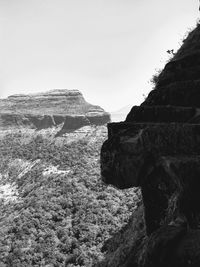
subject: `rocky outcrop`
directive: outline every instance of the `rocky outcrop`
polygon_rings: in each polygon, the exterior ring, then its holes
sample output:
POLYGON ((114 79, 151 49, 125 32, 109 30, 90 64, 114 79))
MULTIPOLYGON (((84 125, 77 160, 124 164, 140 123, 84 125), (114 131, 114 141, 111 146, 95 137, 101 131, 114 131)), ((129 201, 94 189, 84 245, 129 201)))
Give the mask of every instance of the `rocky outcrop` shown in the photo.
POLYGON ((99 108, 93 108, 92 110, 92 108, 86 113, 86 117, 90 122, 90 124, 95 125, 101 125, 106 124, 109 120, 110 122, 110 114, 106 112, 101 112, 103 111, 99 108))
POLYGON ((85 126, 90 125, 90 122, 85 115, 78 115, 74 116, 72 115, 70 116, 65 116, 65 119, 64 124, 62 128, 57 134, 57 136, 63 135, 63 134, 74 131, 80 128, 85 126))
POLYGON ((200 83, 200 25, 190 33, 183 45, 174 57, 165 67, 158 77, 156 85, 147 98, 140 106, 134 106, 124 122, 108 124, 108 138, 102 146, 101 155, 101 172, 103 181, 121 189, 133 187, 140 187, 142 192, 144 211, 146 237, 140 243, 138 250, 133 250, 127 261, 119 265, 125 267, 177 267, 200 266, 200 179, 200 83))
POLYGON ((56 126, 56 124, 54 120, 54 117, 50 115, 26 114, 5 113, 3 113, 1 114, 0 115, 0 129, 6 129, 10 127, 20 128, 21 127, 35 128, 39 130, 51 127, 56 126))
POLYGON ((82 127, 90 125, 103 125, 110 121, 110 114, 105 112, 102 112, 101 110, 97 110, 99 111, 93 112, 95 111, 86 113, 86 115, 75 115, 65 116, 64 124, 62 128, 58 133, 57 136, 59 136, 66 133, 74 131, 82 127))
POLYGON ((54 120, 54 117, 51 115, 31 115, 27 116, 27 117, 38 130, 45 129, 51 127, 56 126, 56 124, 54 120))
POLYGON ((86 102, 82 95, 80 91, 76 90, 53 90, 45 93, 32 94, 26 95, 19 94, 10 96, 6 99, 0 99, 0 125, 1 129, 9 127, 29 127, 38 129, 42 129, 52 127, 64 123, 64 127, 63 130, 67 130, 76 129, 83 126, 90 124, 98 125, 105 124, 110 121, 110 117, 109 113, 105 112, 101 107, 90 104, 86 102), (80 116, 85 117, 80 124, 80 116), (71 124, 73 120, 73 128, 71 124))
POLYGON ((0 128, 3 129, 7 129, 9 127, 30 127, 30 128, 34 127, 34 126, 27 116, 23 114, 6 113, 2 113, 1 115, 0 113, 0 128))

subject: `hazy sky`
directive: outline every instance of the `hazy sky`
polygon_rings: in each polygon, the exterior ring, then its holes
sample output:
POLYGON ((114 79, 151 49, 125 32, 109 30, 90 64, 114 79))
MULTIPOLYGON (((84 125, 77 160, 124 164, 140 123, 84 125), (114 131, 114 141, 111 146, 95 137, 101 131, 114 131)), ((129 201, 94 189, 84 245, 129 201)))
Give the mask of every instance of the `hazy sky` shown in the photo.
POLYGON ((0 0, 0 97, 5 97, 10 94, 21 93, 38 92, 57 88, 80 89, 88 102, 100 105, 109 111, 118 109, 129 104, 139 104, 144 99, 143 95, 147 95, 151 88, 150 80, 156 69, 161 68, 169 57, 166 50, 178 48, 185 34, 190 28, 195 26, 199 16, 198 5, 198 0, 0 0))

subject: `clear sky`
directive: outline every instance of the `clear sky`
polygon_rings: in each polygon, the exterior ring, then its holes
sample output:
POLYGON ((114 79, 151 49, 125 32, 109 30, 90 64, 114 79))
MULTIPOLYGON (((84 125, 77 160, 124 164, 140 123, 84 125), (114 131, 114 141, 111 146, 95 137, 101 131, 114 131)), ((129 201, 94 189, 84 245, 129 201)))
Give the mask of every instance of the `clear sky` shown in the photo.
POLYGON ((129 104, 135 105, 141 103, 152 87, 149 81, 158 68, 162 68, 169 56, 166 51, 170 49, 178 49, 185 34, 190 29, 195 26, 199 16, 198 6, 199 0, 0 0, 0 97, 5 97, 10 94, 19 93, 39 92, 51 89, 80 89, 88 102, 100 105, 108 111, 116 110, 129 104))

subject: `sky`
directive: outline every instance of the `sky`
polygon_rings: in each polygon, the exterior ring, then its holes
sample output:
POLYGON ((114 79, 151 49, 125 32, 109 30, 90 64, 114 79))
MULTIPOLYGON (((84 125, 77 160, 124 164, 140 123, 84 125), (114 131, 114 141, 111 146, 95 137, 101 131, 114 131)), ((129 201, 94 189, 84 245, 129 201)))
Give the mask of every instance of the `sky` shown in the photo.
POLYGON ((152 88, 151 78, 158 70, 163 68, 169 58, 168 49, 178 49, 187 33, 196 25, 200 15, 198 10, 199 0, 194 0, 0 0, 0 99, 12 94, 42 92, 53 89, 79 89, 88 102, 99 105, 108 111, 115 111, 127 105, 139 105, 152 88))

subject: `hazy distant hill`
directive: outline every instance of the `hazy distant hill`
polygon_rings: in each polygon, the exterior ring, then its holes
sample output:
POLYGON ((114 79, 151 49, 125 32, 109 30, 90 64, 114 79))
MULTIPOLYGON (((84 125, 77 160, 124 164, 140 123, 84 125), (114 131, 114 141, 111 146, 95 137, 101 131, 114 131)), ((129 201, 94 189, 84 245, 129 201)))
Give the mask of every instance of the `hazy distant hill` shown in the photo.
POLYGON ((125 119, 127 115, 131 109, 133 105, 130 104, 130 105, 125 106, 120 109, 116 111, 111 112, 111 121, 114 122, 121 121, 125 120, 125 119))

